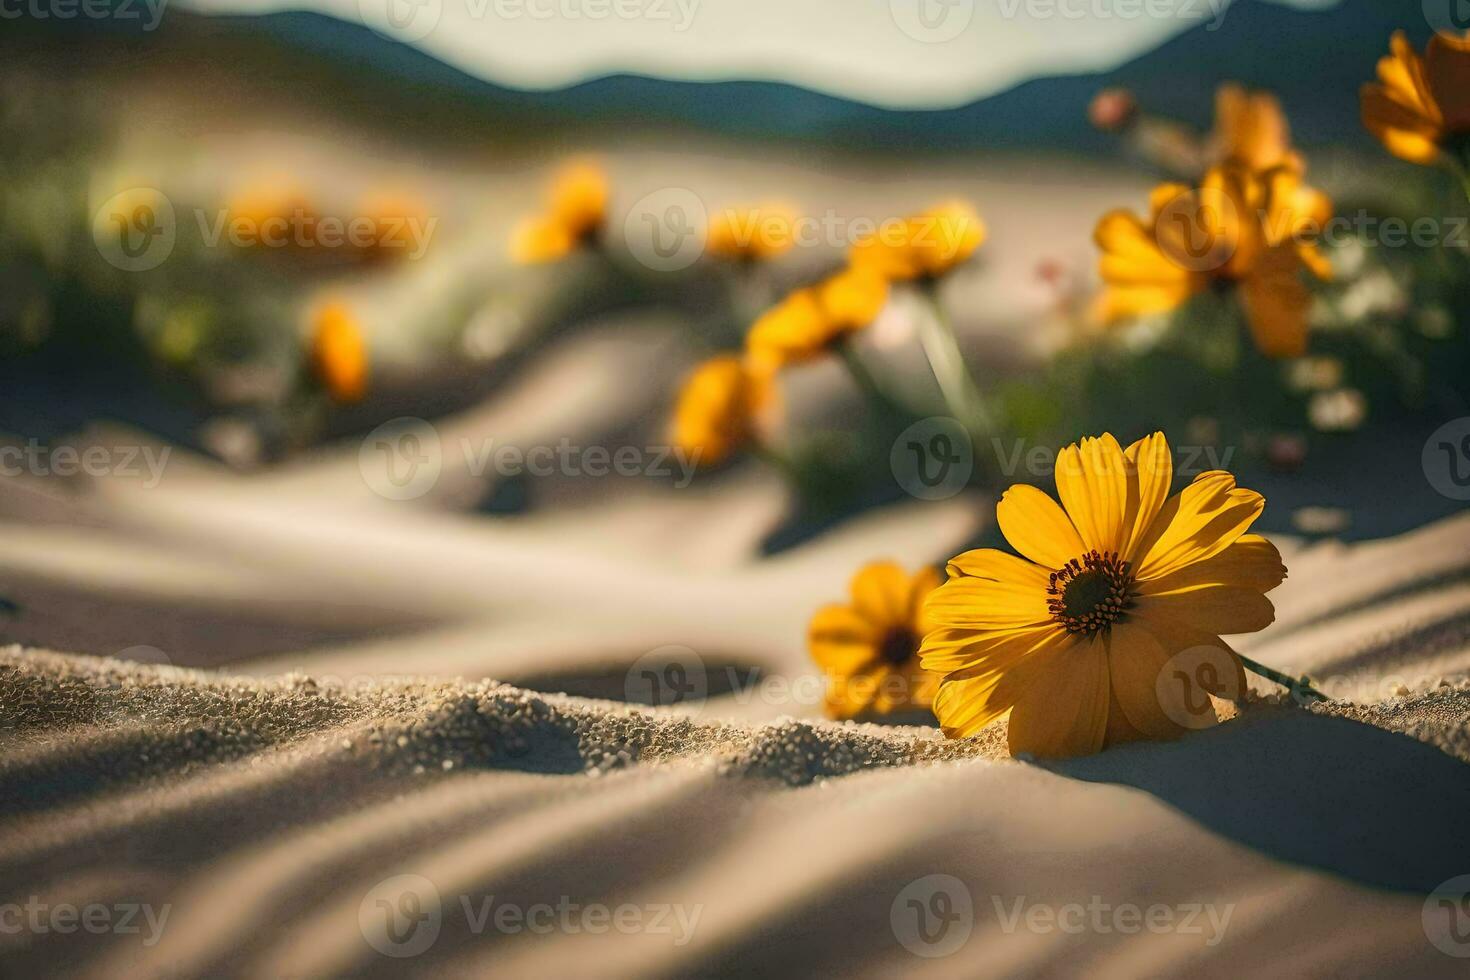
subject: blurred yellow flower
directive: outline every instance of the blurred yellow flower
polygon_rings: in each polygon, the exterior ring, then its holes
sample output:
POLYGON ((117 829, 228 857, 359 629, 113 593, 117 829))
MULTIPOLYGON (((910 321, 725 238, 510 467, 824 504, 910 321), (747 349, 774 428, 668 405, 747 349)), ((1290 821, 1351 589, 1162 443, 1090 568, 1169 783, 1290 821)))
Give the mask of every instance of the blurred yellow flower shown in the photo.
POLYGON ((956 200, 944 203, 901 222, 883 224, 875 233, 856 242, 848 252, 851 267, 876 273, 890 280, 934 279, 940 277, 971 257, 985 240, 986 228, 978 213, 968 202, 956 200))
POLYGON ((1211 140, 1215 159, 1222 163, 1235 163, 1254 171, 1264 171, 1281 166, 1303 167, 1301 157, 1292 150, 1289 125, 1276 96, 1268 92, 1250 91, 1235 83, 1225 83, 1216 90, 1215 123, 1211 140))
POLYGON ((286 178, 274 177, 256 180, 242 187, 232 194, 226 207, 230 233, 233 240, 253 247, 310 247, 316 245, 316 229, 320 216, 304 190, 286 178))
POLYGON ((795 212, 786 206, 769 204, 751 208, 733 208, 717 213, 710 219, 706 232, 705 248, 710 254, 724 258, 751 261, 769 260, 789 250, 795 243, 795 212))
POLYGON ((1172 183, 1158 186, 1152 194, 1149 222, 1124 209, 1110 212, 1099 221, 1093 237, 1102 252, 1099 269, 1104 285, 1098 312, 1104 322, 1171 310, 1213 284, 1235 286, 1258 348, 1270 357, 1298 356, 1305 351, 1310 295, 1299 273, 1304 266, 1321 279, 1330 278, 1331 270, 1315 241, 1333 213, 1330 199, 1302 183, 1299 172, 1285 166, 1257 174, 1239 166, 1212 167, 1196 188, 1172 183))
POLYGON ((367 344, 359 325, 351 310, 344 302, 333 300, 322 306, 315 315, 310 346, 310 362, 318 381, 335 401, 348 403, 360 400, 366 392, 369 364, 367 344))
POLYGON ((1147 738, 1168 738, 1216 720, 1205 694, 1236 698, 1244 692, 1243 663, 1219 635, 1259 631, 1274 619, 1274 608, 1266 596, 1287 574, 1276 548, 1262 537, 1246 533, 1265 505, 1261 494, 1237 487, 1230 473, 1204 472, 1179 494, 1169 497, 1173 474, 1169 444, 1160 432, 1122 449, 1110 433, 1069 446, 1056 458, 1055 475, 1062 506, 1034 486, 1011 486, 996 508, 998 526, 1021 557, 990 548, 961 553, 948 564, 949 580, 932 593, 925 610, 934 627, 921 644, 922 666, 943 676, 933 707, 946 735, 966 738, 1009 711, 1010 751, 1052 757, 1088 754, 1115 743, 1147 738), (1177 670, 1179 655, 1200 660, 1211 669, 1177 670))
POLYGON ((511 259, 522 264, 551 262, 566 256, 596 235, 601 229, 605 220, 609 190, 605 172, 593 162, 583 160, 572 162, 563 167, 554 178, 548 193, 546 211, 523 219, 512 234, 511 259))
POLYGON ((760 417, 774 401, 774 382, 768 373, 753 369, 738 355, 720 355, 707 360, 695 368, 685 382, 675 408, 670 437, 674 446, 701 466, 717 465, 735 452, 758 438, 760 417))
POLYGON ((937 570, 926 567, 911 576, 893 561, 882 561, 864 566, 851 581, 851 603, 824 606, 812 618, 807 635, 810 653, 827 678, 827 690, 824 707, 828 716, 840 720, 886 715, 900 711, 928 709, 939 678, 921 668, 917 650, 928 625, 924 617, 924 602, 941 580, 937 570))
POLYGON ((869 325, 885 305, 889 289, 887 280, 868 269, 849 268, 811 287, 795 291, 758 318, 747 333, 746 348, 751 361, 769 370, 818 357, 844 337, 869 325))
POLYGON ((424 238, 432 227, 424 202, 416 195, 404 191, 380 190, 365 196, 357 210, 357 216, 371 224, 370 243, 369 250, 373 257, 385 259, 406 259, 418 256, 427 244, 424 238))
POLYGON ((1422 60, 1401 30, 1392 35, 1389 55, 1380 59, 1377 66, 1378 82, 1364 83, 1359 97, 1363 123, 1391 154, 1413 163, 1430 164, 1439 159, 1442 149, 1451 148, 1470 158, 1470 34, 1456 35, 1440 32, 1431 39, 1422 60))

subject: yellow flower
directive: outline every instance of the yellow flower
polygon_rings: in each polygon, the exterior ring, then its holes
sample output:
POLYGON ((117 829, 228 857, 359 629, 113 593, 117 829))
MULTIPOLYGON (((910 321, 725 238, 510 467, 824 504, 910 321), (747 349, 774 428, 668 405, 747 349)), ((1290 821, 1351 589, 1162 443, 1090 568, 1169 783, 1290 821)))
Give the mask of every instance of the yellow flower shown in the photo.
POLYGON ((938 677, 922 669, 918 655, 919 642, 929 627, 924 617, 924 602, 940 582, 937 570, 925 567, 910 577, 897 563, 887 561, 868 564, 851 580, 851 604, 831 604, 819 610, 810 622, 808 638, 810 652, 827 677, 825 709, 829 717, 844 720, 930 707, 938 677))
POLYGON ((720 355, 703 362, 690 375, 682 388, 675 410, 670 437, 674 446, 702 466, 715 465, 757 438, 759 417, 773 402, 773 382, 768 373, 753 369, 736 355, 720 355))
POLYGON ((890 280, 936 279, 971 257, 984 241, 986 233, 985 225, 972 206, 962 201, 950 201, 898 223, 882 225, 875 233, 856 242, 849 252, 849 263, 855 268, 874 272, 890 280))
POLYGON ((320 308, 315 316, 310 348, 311 363, 314 373, 329 395, 336 401, 345 403, 359 401, 366 391, 369 364, 367 345, 359 326, 349 307, 341 301, 331 301, 320 308))
POLYGON ((1216 90, 1215 123, 1212 139, 1216 159, 1223 163, 1235 163, 1254 171, 1263 171, 1282 166, 1302 167, 1302 159, 1291 148, 1289 125, 1276 97, 1268 92, 1249 92, 1238 84, 1226 83, 1216 90))
POLYGON ((562 168, 552 182, 545 212, 523 219, 513 234, 510 252, 514 261, 525 264, 550 262, 564 257, 595 236, 604 225, 609 191, 605 173, 595 164, 588 161, 575 161, 562 168))
POLYGON ((747 333, 746 348, 753 363, 772 369, 815 358, 844 337, 869 325, 885 305, 889 289, 887 280, 869 269, 849 268, 812 287, 797 290, 758 318, 747 333))
POLYGON ((428 243, 425 237, 431 227, 426 208, 422 200, 414 194, 390 190, 373 192, 361 202, 357 210, 357 218, 370 223, 372 230, 367 250, 372 257, 383 259, 405 259, 416 257, 428 243))
POLYGON ((1422 60, 1400 30, 1392 36, 1389 54, 1378 61, 1376 83, 1364 83, 1359 97, 1364 126, 1395 156, 1414 163, 1431 164, 1439 158, 1441 150, 1453 144, 1462 154, 1470 150, 1470 34, 1457 36, 1442 31, 1431 39, 1422 60))
POLYGON ((1105 286, 1098 309, 1104 322, 1171 310, 1215 283, 1235 287, 1258 348, 1270 357, 1298 356, 1305 351, 1310 295, 1299 273, 1304 266, 1321 279, 1330 278, 1331 269, 1314 240, 1331 217, 1332 205, 1326 196, 1302 183, 1299 172, 1286 166, 1258 174, 1238 166, 1212 167, 1196 188, 1175 184, 1159 185, 1151 195, 1151 214, 1147 223, 1131 212, 1118 209, 1102 217, 1093 235, 1102 253, 1099 270, 1105 286))
POLYGON ((316 228, 320 217, 305 191, 283 177, 258 180, 238 190, 226 204, 230 234, 247 247, 310 247, 316 245, 316 228))
POLYGON ((795 243, 794 238, 796 217, 792 210, 781 205, 765 205, 752 208, 728 209, 715 215, 710 221, 706 230, 706 249, 709 253, 723 258, 752 261, 768 260, 788 251, 795 243))
POLYGON ((1259 631, 1274 619, 1274 607, 1264 594, 1286 577, 1278 551, 1266 539, 1246 532, 1265 506, 1261 494, 1237 487, 1230 473, 1204 472, 1179 494, 1168 496, 1173 473, 1169 445, 1160 432, 1122 449, 1110 434, 1082 440, 1059 453, 1054 473, 1063 507, 1034 486, 1009 488, 996 508, 998 526, 1021 557, 988 548, 962 553, 948 564, 950 579, 933 593, 925 609, 935 627, 923 640, 922 666, 944 676, 933 706, 946 735, 965 738, 1008 712, 1010 751, 1051 757, 1082 755, 1125 740, 1170 737, 1214 721, 1213 712, 1181 718, 1170 693, 1181 679, 1187 686, 1183 704, 1209 704, 1203 693, 1232 697, 1244 692, 1243 663, 1219 635, 1259 631), (1215 669, 1174 672, 1170 659, 1182 653, 1215 669))

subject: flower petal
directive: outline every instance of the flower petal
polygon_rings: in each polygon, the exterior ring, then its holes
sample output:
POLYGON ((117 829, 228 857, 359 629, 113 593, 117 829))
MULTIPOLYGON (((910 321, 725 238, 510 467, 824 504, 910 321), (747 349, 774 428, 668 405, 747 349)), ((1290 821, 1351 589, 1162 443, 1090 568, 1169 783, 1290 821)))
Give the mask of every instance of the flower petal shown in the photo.
POLYGON ((1301 253, 1291 241, 1267 248, 1243 283, 1240 294, 1254 342, 1259 350, 1268 357, 1297 357, 1305 353, 1307 346, 1307 320, 1311 304, 1311 294, 1299 275, 1303 265, 1301 253))
POLYGON ((984 629, 1004 629, 1045 623, 1051 619, 1045 592, 1025 583, 964 577, 952 579, 929 594, 925 609, 926 621, 937 627, 964 627, 984 629))
POLYGON ((1423 77, 1448 130, 1455 132, 1470 130, 1470 38, 1438 31, 1429 42, 1423 62, 1423 77))
MULTIPOLYGON (((1193 671, 1189 678, 1173 677, 1173 684, 1191 682, 1212 696, 1232 701, 1240 699, 1247 689, 1243 663, 1233 649, 1217 635, 1202 631, 1172 620, 1162 619, 1138 619, 1135 623, 1155 637, 1163 649, 1172 658, 1187 650, 1194 650, 1200 655, 1193 664, 1193 671)), ((1179 697, 1189 696, 1191 692, 1187 688, 1180 691, 1179 697)), ((1191 717, 1199 718, 1196 712, 1191 711, 1191 717)))
POLYGON ((1062 509, 1050 496, 1031 485, 1017 484, 1006 491, 996 507, 998 525, 1009 543, 1025 557, 1048 569, 1057 569, 1086 551, 1075 527, 1062 509))
POLYGON ((1060 498, 1085 547, 1102 552, 1120 551, 1122 547, 1122 528, 1128 489, 1127 469, 1122 449, 1110 433, 1097 438, 1087 438, 1062 450, 1057 459, 1054 472, 1060 498))
POLYGON ((1360 91, 1360 113, 1363 124, 1385 147, 1393 155, 1410 162, 1425 165, 1434 163, 1440 155, 1439 141, 1443 135, 1443 130, 1437 123, 1391 97, 1382 86, 1367 82, 1360 91))
POLYGON ((1135 576, 1140 582, 1154 579, 1219 553, 1245 533, 1264 508, 1264 499, 1258 492, 1237 488, 1232 474, 1216 470, 1200 474, 1188 487, 1167 501, 1136 550, 1142 557, 1136 564, 1135 576))
POLYGON ((1217 635, 1255 632, 1265 628, 1274 620, 1274 606, 1268 598, 1255 589, 1225 585, 1208 585, 1157 594, 1137 596, 1129 613, 1134 617, 1147 621, 1158 619, 1171 620, 1201 631, 1217 635))
POLYGON ((945 734, 955 738, 969 737, 1009 710, 1040 676, 1038 668, 1053 654, 1062 654, 1078 645, 1078 638, 1062 630, 1050 629, 1038 632, 1036 640, 1025 648, 1007 649, 1004 656, 995 656, 982 665, 950 674, 944 678, 934 698, 933 709, 945 734))
POLYGON ((1125 560, 1133 562, 1135 549, 1154 521, 1168 496, 1173 478, 1171 451, 1163 432, 1156 432, 1129 446, 1124 455, 1128 468, 1128 492, 1124 520, 1125 541, 1121 553, 1125 560))
POLYGON ((941 574, 937 568, 925 565, 911 577, 908 597, 906 622, 910 624, 918 636, 922 637, 930 628, 927 618, 927 598, 942 582, 941 574))
POLYGON ((1018 698, 1010 714, 1008 742, 1012 754, 1026 753, 1045 758, 1070 757, 1095 753, 1102 748, 1107 728, 1107 716, 1110 694, 1107 650, 1101 638, 1093 637, 1044 655, 1035 669, 1035 677, 1018 698))
POLYGON ((1027 560, 996 549, 976 549, 959 554, 948 562, 948 573, 955 577, 969 577, 1034 585, 1044 590, 1048 586, 1050 570, 1027 560))
POLYGON ((1131 727, 1144 736, 1154 739, 1174 738, 1185 730, 1185 726, 1172 718, 1159 699, 1159 679, 1169 661, 1171 654, 1152 633, 1134 622, 1119 622, 1110 629, 1107 641, 1111 684, 1118 704, 1131 727))
POLYGON ((813 659, 827 673, 848 674, 856 671, 877 658, 876 645, 880 638, 877 629, 866 619, 849 606, 833 604, 823 607, 813 617, 808 628, 808 645, 813 659))
POLYGON ((855 575, 851 583, 851 592, 854 609, 877 628, 910 624, 910 577, 897 562, 881 561, 867 564, 855 575))
POLYGON ((1047 624, 996 630, 986 630, 942 628, 933 630, 924 636, 919 653, 923 668, 941 676, 962 670, 976 675, 989 670, 1005 670, 1044 638, 1044 634, 1056 631, 1056 624, 1047 624))
POLYGON ((1252 589, 1264 593, 1278 586, 1286 578, 1286 569, 1277 548, 1265 538, 1256 534, 1245 534, 1214 557, 1188 565, 1166 575, 1138 583, 1141 594, 1161 594, 1209 585, 1226 585, 1252 589))

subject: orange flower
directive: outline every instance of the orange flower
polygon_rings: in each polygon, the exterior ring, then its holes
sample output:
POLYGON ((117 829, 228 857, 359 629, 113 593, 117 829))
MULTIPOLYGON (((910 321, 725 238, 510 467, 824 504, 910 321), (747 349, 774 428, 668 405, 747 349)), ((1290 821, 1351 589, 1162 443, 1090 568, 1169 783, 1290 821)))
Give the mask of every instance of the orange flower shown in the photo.
POLYGON ((1390 44, 1391 53, 1379 60, 1377 68, 1378 82, 1364 84, 1359 95, 1363 123, 1391 154, 1413 163, 1428 164, 1436 162, 1446 147, 1470 157, 1470 36, 1439 32, 1430 40, 1423 60, 1412 48, 1401 30, 1393 34, 1390 44))
POLYGON ((1197 189, 1177 184, 1162 184, 1151 194, 1151 215, 1147 223, 1131 212, 1118 209, 1102 217, 1093 235, 1102 253, 1099 269, 1105 288, 1099 304, 1100 317, 1108 324, 1129 317, 1172 310, 1214 283, 1233 286, 1245 310, 1255 343, 1267 356, 1297 356, 1305 351, 1310 295, 1299 274, 1304 266, 1321 279, 1330 278, 1330 268, 1313 238, 1331 217, 1331 200, 1303 184, 1296 170, 1281 167, 1260 175, 1238 166, 1211 168, 1197 189))
POLYGON ((331 301, 320 308, 315 317, 310 349, 312 367, 316 376, 329 395, 338 402, 348 403, 360 400, 366 392, 369 363, 367 346, 359 326, 349 307, 341 301, 331 301))
POLYGON ((929 625, 924 613, 925 600, 941 582, 937 570, 927 567, 910 576, 895 562, 885 561, 867 565, 852 579, 850 603, 829 605, 816 612, 809 625, 808 644, 812 656, 827 678, 826 715, 839 720, 885 715, 904 710, 924 710, 930 706, 939 678, 922 668, 917 651, 929 625))
POLYGON ((681 391, 674 414, 670 437, 673 445, 702 466, 716 465, 758 437, 760 415, 774 402, 773 383, 768 373, 752 369, 737 355, 720 355, 703 362, 690 374, 681 391))
POLYGON ((371 223, 373 228, 370 250, 374 256, 384 258, 415 258, 428 242, 422 237, 427 235, 431 226, 422 200, 412 194, 388 191, 380 191, 371 194, 364 199, 358 209, 358 214, 371 223))
POLYGON ((248 246, 307 247, 316 244, 315 231, 320 217, 304 190, 284 177, 257 181, 236 192, 229 200, 227 210, 231 234, 248 246))
POLYGON ((1275 608, 1265 595, 1287 576, 1280 554, 1268 540, 1247 532, 1266 506, 1261 494, 1238 486, 1229 472, 1202 473, 1178 494, 1169 496, 1174 473, 1168 443, 1160 432, 1122 448, 1111 434, 1081 440, 1058 454, 1054 473, 1061 503, 1029 484, 1010 487, 996 507, 998 527, 1018 554, 978 548, 950 560, 948 581, 932 593, 925 609, 934 626, 923 638, 922 665, 944 676, 933 707, 946 735, 966 738, 1008 712, 1010 750, 1044 756, 1077 756, 1128 740, 1170 738, 1218 720, 1205 693, 1229 699, 1244 694, 1244 662, 1219 636, 1259 631, 1272 622, 1275 608), (1178 670, 1197 656, 1208 670, 1178 670))
POLYGON ((884 225, 875 234, 857 241, 849 251, 849 263, 855 268, 873 272, 890 280, 932 279, 940 277, 971 257, 984 241, 986 233, 985 225, 972 206, 966 202, 957 200, 947 202, 895 225, 884 225))
POLYGON ((815 358, 846 336, 869 325, 887 301, 889 288, 886 280, 871 270, 852 268, 843 271, 812 287, 795 291, 759 318, 752 326, 746 338, 746 349, 753 362, 769 370, 815 358))
POLYGON ((589 161, 575 161, 563 167, 555 177, 548 193, 546 211, 524 219, 513 232, 511 254, 514 261, 524 264, 551 262, 564 257, 595 236, 604 225, 609 192, 607 180, 601 168, 589 161))
POLYGON ((709 253, 723 258, 752 261, 767 260, 786 252, 795 244, 794 237, 795 213, 782 205, 765 205, 752 208, 730 209, 717 213, 710 221, 706 231, 706 249, 709 253))
POLYGON ((1264 171, 1280 166, 1291 166, 1301 170, 1304 163, 1291 146, 1289 125, 1276 96, 1266 92, 1249 92, 1238 84, 1228 83, 1219 87, 1216 92, 1215 125, 1211 141, 1215 151, 1215 159, 1222 163, 1235 163, 1254 171, 1264 171))

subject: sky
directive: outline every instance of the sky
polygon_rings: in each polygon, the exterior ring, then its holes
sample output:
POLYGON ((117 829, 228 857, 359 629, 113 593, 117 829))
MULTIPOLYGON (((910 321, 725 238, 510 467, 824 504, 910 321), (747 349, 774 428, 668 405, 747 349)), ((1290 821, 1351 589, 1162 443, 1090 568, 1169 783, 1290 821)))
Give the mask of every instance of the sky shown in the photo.
MULTIPOLYGON (((176 0, 180 6, 206 13, 248 14, 291 9, 309 9, 368 26, 386 36, 413 45, 470 74, 506 86, 533 90, 558 88, 613 72, 696 80, 749 79, 782 81, 879 106, 898 108, 938 108, 968 103, 1033 77, 1107 69, 1128 60, 1191 28, 1229 29, 1231 0, 176 0)), ((1335 6, 1338 0, 1268 0, 1313 10, 1335 6)))

